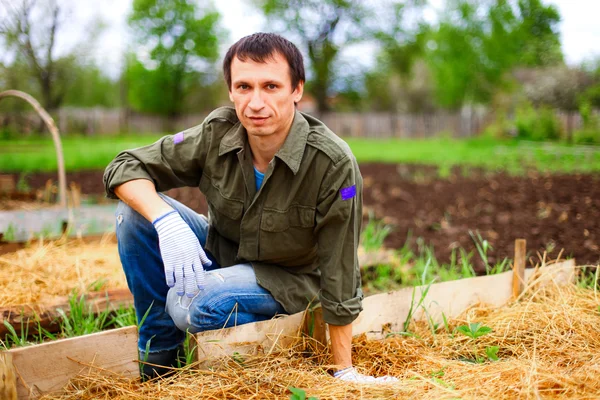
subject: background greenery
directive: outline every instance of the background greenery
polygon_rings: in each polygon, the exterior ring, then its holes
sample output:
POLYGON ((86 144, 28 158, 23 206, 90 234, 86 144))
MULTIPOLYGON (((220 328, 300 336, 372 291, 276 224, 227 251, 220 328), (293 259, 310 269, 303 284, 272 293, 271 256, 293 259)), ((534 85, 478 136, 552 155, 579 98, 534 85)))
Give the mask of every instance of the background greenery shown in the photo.
MULTIPOLYGON (((591 172, 600 171, 600 148, 593 146, 581 146, 529 141, 497 139, 484 136, 476 138, 459 140, 447 138, 438 138, 426 140, 390 140, 349 138, 347 141, 359 162, 379 162, 425 164, 439 166, 438 173, 443 177, 449 175, 451 168, 457 166, 466 167, 462 173, 468 173, 468 167, 482 168, 489 171, 506 171, 510 173, 519 174, 531 169, 542 171, 571 172, 591 172)), ((66 167, 67 171, 104 169, 119 151, 149 144, 160 138, 160 135, 128 135, 109 137, 67 137, 62 140, 66 167)), ((53 144, 50 139, 40 138, 30 138, 15 140, 0 140, 0 170, 24 173, 38 171, 55 171, 57 167, 53 144)))
MULTIPOLYGON (((600 122, 596 111, 600 106, 600 55, 590 55, 590 59, 578 66, 566 66, 557 31, 561 16, 557 8, 539 0, 449 0, 436 10, 436 18, 424 18, 433 9, 426 0, 379 0, 372 2, 348 0, 247 0, 248 4, 266 16, 265 30, 280 32, 298 45, 305 56, 308 77, 307 96, 315 100, 317 114, 326 111, 380 111, 425 113, 479 107, 492 108, 497 116, 495 131, 497 135, 536 140, 554 140, 558 138, 587 144, 599 142, 600 122), (368 69, 343 58, 343 51, 356 45, 370 45, 378 49, 375 62, 368 69), (579 113, 584 120, 583 127, 576 132, 563 132, 549 110, 579 113)), ((107 107, 174 118, 187 112, 204 112, 227 102, 227 91, 220 68, 228 32, 223 28, 220 15, 210 1, 168 0, 134 0, 128 18, 131 37, 120 74, 112 77, 91 58, 91 50, 105 26, 103 20, 69 21, 68 16, 75 3, 71 1, 0 0, 0 50, 6 57, 0 57, 0 89, 22 89, 40 100, 43 106, 52 112, 62 107, 107 107), (56 44, 68 34, 65 26, 70 23, 86 24, 86 32, 67 55, 57 56, 56 44)), ((6 100, 0 103, 0 112, 14 116, 30 108, 22 102, 6 100)))

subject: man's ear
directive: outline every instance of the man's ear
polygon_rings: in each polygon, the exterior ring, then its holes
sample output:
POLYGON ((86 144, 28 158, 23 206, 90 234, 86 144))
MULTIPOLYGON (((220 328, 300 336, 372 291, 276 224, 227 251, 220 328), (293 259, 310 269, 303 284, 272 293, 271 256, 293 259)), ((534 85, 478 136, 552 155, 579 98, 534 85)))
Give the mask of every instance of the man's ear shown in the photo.
POLYGON ((229 98, 231 102, 234 102, 231 90, 229 92, 229 98))
POLYGON ((298 103, 301 99, 303 95, 304 81, 299 81, 299 82, 296 88, 293 93, 294 95, 294 103, 298 103))

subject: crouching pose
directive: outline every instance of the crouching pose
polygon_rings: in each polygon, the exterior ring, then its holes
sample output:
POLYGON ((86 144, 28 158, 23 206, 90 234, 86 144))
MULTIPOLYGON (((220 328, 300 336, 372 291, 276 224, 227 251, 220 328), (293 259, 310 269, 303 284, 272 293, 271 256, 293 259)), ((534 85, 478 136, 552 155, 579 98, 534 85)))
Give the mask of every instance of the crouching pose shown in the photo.
POLYGON ((355 158, 347 145, 318 120, 295 110, 302 96, 305 78, 302 56, 295 45, 275 34, 258 33, 241 39, 228 50, 222 67, 234 108, 226 107, 215 110, 198 126, 161 139, 152 145, 120 153, 105 170, 104 179, 107 196, 121 199, 116 214, 118 249, 129 287, 133 294, 138 321, 146 317, 139 331, 140 358, 160 367, 144 365, 141 373, 148 378, 163 375, 178 362, 185 331, 198 332, 269 319, 278 314, 302 312, 310 302, 320 302, 330 334, 333 359, 339 370, 334 374, 339 379, 363 382, 387 382, 396 379, 388 377, 376 378, 359 374, 351 365, 352 324, 362 309, 361 281, 357 253, 362 214, 362 181, 355 158), (184 186, 198 186, 210 205, 208 219, 161 193, 169 189, 184 186))

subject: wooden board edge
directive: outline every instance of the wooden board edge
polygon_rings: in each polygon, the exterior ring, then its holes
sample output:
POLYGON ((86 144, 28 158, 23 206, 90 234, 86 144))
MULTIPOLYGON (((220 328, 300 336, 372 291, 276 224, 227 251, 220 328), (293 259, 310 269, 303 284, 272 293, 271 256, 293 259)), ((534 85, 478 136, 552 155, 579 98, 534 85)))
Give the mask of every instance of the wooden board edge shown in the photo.
POLYGON ((17 381, 16 377, 17 375, 13 363, 12 354, 5 352, 0 354, 0 399, 7 400, 17 400, 17 381))
POLYGON ((13 365, 17 375, 17 391, 19 399, 35 398, 40 395, 59 391, 74 377, 88 371, 95 371, 103 373, 117 372, 120 376, 139 377, 139 370, 137 362, 137 327, 131 326, 82 336, 58 340, 37 345, 13 349, 4 352, 12 357, 13 365))
MULTIPOLYGON (((413 319, 431 318, 438 323, 445 317, 457 316, 470 306, 479 303, 485 303, 495 306, 505 305, 512 297, 512 287, 513 271, 508 271, 500 274, 469 278, 432 284, 430 287, 422 286, 369 296, 363 300, 363 310, 353 325, 353 335, 366 334, 373 338, 380 337, 399 328, 406 318, 415 292, 417 302, 421 293, 428 290, 423 307, 414 313, 413 319), (452 298, 456 304, 449 302, 444 303, 444 298, 452 298)), ((200 361, 231 356, 234 352, 253 355, 264 350, 265 346, 275 346, 273 338, 298 333, 300 322, 304 320, 305 312, 277 319, 196 334, 196 339, 201 350, 198 355, 200 361)), ((572 282, 575 264, 573 259, 541 268, 536 271, 526 269, 525 281, 544 279, 560 283, 572 282)))
MULTIPOLYGON (((355 323, 354 335, 377 332, 383 334, 394 328, 387 325, 391 322, 397 326, 407 317, 406 309, 410 304, 414 293, 420 293, 428 289, 424 309, 428 309, 429 316, 434 316, 435 307, 452 306, 443 302, 450 296, 461 302, 461 309, 451 310, 448 315, 453 315, 476 303, 491 299, 494 304, 501 305, 510 300, 512 293, 512 270, 498 275, 477 277, 433 284, 429 288, 423 286, 370 296, 363 301, 365 308, 355 323), (392 305, 387 307, 381 304, 392 305)), ((254 354, 258 351, 267 354, 287 345, 298 338, 302 331, 302 326, 306 326, 306 311, 293 315, 216 331, 209 331, 196 334, 199 360, 215 360, 224 356, 230 357, 236 350, 241 354, 254 354)), ((86 343, 108 340, 103 345, 116 355, 116 361, 126 363, 135 363, 135 357, 131 357, 134 350, 137 355, 137 327, 132 326, 123 328, 21 348, 0 352, 12 359, 12 364, 18 376, 19 370, 28 364, 35 364, 40 351, 45 349, 46 357, 52 359, 54 348, 84 348, 83 352, 91 357, 99 351, 96 346, 86 346, 86 343), (130 355, 121 347, 110 346, 110 336, 121 334, 130 334, 126 347, 132 349, 130 355)), ((573 281, 575 274, 575 264, 574 259, 535 270, 525 270, 525 278, 529 284, 539 283, 544 281, 562 284, 573 281)), ((27 398, 31 392, 17 379, 18 398, 27 398)), ((77 374, 67 371, 60 371, 64 385, 77 374)), ((37 386, 34 381, 24 381, 30 388, 37 386)), ((94 364, 98 367, 111 369, 108 365, 94 364)), ((427 315, 422 312, 414 318, 422 318, 427 315)), ((321 330, 321 338, 326 337, 321 330)), ((326 327, 321 320, 320 326, 326 327)), ((137 375, 137 369, 131 376, 137 375)))
POLYGON ((135 333, 137 337, 137 326, 128 326, 126 327, 118 328, 109 330, 86 335, 56 340, 34 345, 30 346, 16 348, 5 351, 12 354, 19 353, 25 353, 45 347, 52 347, 67 344, 72 345, 99 337, 108 337, 121 334, 131 334, 135 333))

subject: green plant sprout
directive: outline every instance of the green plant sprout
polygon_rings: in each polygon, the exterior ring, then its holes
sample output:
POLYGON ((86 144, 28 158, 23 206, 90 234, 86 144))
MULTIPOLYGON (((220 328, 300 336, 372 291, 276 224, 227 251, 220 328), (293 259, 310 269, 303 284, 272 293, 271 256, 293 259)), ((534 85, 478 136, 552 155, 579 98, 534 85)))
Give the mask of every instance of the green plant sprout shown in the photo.
MULTIPOLYGON (((461 333, 470 338, 475 346, 475 341, 479 338, 492 332, 492 328, 484 326, 480 323, 471 323, 468 325, 462 325, 457 327, 456 330, 461 333)), ((488 359, 492 361, 497 361, 498 357, 497 354, 499 350, 499 346, 488 346, 485 351, 488 359)), ((477 355, 476 346, 473 352, 475 359, 473 360, 465 360, 468 361, 473 361, 477 363, 482 363, 486 361, 486 359, 477 355)))
POLYGON ((474 233, 469 230, 469 234, 471 237, 476 247, 477 251, 485 266, 486 275, 490 275, 497 274, 504 272, 509 264, 508 258, 504 258, 503 260, 492 267, 489 263, 488 256, 488 251, 493 249, 490 243, 485 239, 484 240, 478 231, 474 233))
POLYGON ((499 347, 497 346, 488 346, 485 351, 488 358, 489 359, 493 361, 498 361, 499 359, 497 354, 499 350, 499 347))
POLYGON ((8 242, 16 241, 19 233, 19 231, 16 225, 12 223, 9 223, 8 227, 6 229, 3 233, 3 235, 2 240, 8 242))
POLYGON ((490 327, 484 326, 480 323, 470 323, 472 324, 459 326, 455 329, 460 332, 472 339, 476 339, 482 336, 489 334, 492 330, 490 327))
MULTIPOLYGON (((419 336, 409 331, 410 324, 415 313, 419 308, 422 308, 428 318, 427 320, 432 331, 434 334, 436 328, 433 324, 433 320, 429 315, 426 308, 423 304, 432 284, 434 283, 433 279, 429 284, 421 286, 421 294, 419 300, 415 303, 415 298, 417 287, 413 288, 411 299, 411 302, 407 316, 403 324, 402 332, 391 332, 386 335, 386 338, 392 336, 397 335, 419 337, 419 336)), ((427 276, 427 271, 430 263, 428 262, 425 267, 421 276, 421 282, 423 283, 427 276)))
MULTIPOLYGON (((185 357, 185 365, 191 365, 194 361, 196 353, 197 347, 197 342, 194 335, 189 332, 187 329, 185 337, 183 344, 183 348, 185 357), (192 345, 192 341, 194 341, 196 345, 192 345)), ((177 364, 178 368, 182 368, 183 366, 180 359, 177 359, 177 364)))
POLYGON ((307 398, 305 390, 289 386, 288 389, 291 393, 290 397, 289 395, 289 400, 318 400, 318 398, 313 396, 307 398))
POLYGON ((238 352, 234 352, 232 356, 232 358, 236 363, 242 367, 244 367, 245 361, 244 357, 238 352))
POLYGON ((390 225, 385 224, 380 220, 376 220, 372 211, 369 211, 369 220, 367 224, 364 228, 361 235, 361 243, 363 247, 367 251, 374 251, 379 249, 383 247, 383 243, 385 239, 390 233, 392 229, 390 225))

